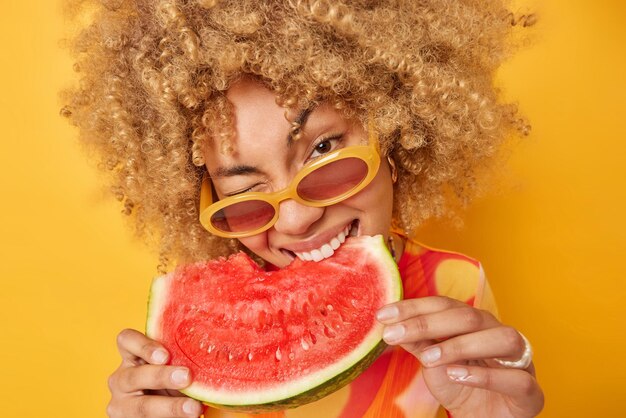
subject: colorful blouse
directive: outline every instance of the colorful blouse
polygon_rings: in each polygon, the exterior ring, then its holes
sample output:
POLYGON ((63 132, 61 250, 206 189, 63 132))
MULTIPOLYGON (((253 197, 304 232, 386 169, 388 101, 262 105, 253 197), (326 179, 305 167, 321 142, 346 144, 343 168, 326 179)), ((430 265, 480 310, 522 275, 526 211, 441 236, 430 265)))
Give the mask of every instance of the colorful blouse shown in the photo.
MULTIPOLYGON (((428 418, 445 417, 446 413, 429 391, 422 377, 420 364, 415 357, 399 347, 388 347, 386 351, 365 371, 351 383, 338 391, 322 399, 295 409, 271 413, 257 414, 246 414, 217 410, 209 408, 205 413, 205 418, 360 418, 428 418)), ((414 241, 406 240, 403 254, 398 263, 399 271, 403 281, 405 299, 437 295, 447 296, 490 311, 497 314, 493 296, 479 262, 461 254, 429 248, 414 241)))

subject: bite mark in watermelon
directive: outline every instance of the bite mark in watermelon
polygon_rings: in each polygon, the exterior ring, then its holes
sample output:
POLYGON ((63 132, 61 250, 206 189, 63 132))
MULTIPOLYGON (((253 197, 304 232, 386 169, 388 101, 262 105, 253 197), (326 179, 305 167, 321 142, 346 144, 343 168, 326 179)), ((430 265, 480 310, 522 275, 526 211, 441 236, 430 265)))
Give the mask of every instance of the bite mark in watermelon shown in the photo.
POLYGON ((194 382, 182 392, 207 404, 221 408, 258 412, 290 408, 314 401, 346 385, 371 364, 386 347, 382 339, 382 326, 375 318, 376 309, 402 298, 402 286, 397 267, 382 238, 378 236, 350 238, 329 258, 317 263, 297 260, 282 270, 268 272, 261 269, 247 255, 240 253, 225 259, 208 261, 180 267, 170 274, 155 279, 152 285, 148 311, 147 335, 163 343, 171 354, 171 364, 189 367, 194 382))

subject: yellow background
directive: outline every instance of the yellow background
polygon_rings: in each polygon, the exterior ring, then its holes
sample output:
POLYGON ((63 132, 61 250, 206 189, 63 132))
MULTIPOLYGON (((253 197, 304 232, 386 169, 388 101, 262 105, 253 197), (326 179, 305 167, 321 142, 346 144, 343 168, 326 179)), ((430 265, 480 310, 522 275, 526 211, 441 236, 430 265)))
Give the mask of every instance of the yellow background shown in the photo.
MULTIPOLYGON (((501 72, 505 96, 518 99, 533 125, 533 135, 520 145, 505 176, 510 190, 478 201, 468 212, 466 225, 460 232, 445 225, 430 225, 422 237, 432 245, 462 251, 483 260, 505 321, 520 327, 534 344, 539 377, 546 394, 546 407, 542 417, 622 417, 626 371, 624 318, 626 230, 624 226, 626 161, 625 86, 626 5, 618 0, 557 0, 532 4, 541 16, 534 47, 520 52, 501 72)), ((57 43, 64 31, 58 2, 5 0, 0 15, 0 123, 3 143, 0 152, 1 211, 0 216, 1 261, 0 316, 0 416, 5 417, 102 417, 109 397, 105 380, 118 363, 114 336, 124 327, 143 328, 146 294, 157 263, 153 255, 133 239, 115 203, 104 197, 101 180, 78 147, 75 133, 58 114, 57 91, 72 80, 71 63, 57 43)))

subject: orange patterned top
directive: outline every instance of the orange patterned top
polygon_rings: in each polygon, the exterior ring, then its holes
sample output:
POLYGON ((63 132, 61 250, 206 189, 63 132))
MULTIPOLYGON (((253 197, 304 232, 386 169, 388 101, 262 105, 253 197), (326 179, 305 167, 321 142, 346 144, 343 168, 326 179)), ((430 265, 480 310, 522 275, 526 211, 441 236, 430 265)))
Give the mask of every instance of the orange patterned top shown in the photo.
MULTIPOLYGON (((265 414, 250 414, 236 413, 209 408, 205 413, 205 418, 356 418, 428 418, 445 417, 446 413, 430 393, 421 375, 421 366, 416 358, 399 347, 389 347, 372 365, 350 384, 330 395, 318 401, 295 409, 265 414)), ((437 295, 444 295, 490 311, 497 315, 494 299, 479 262, 461 254, 429 248, 414 241, 407 240, 398 265, 403 282, 405 299, 437 295)))

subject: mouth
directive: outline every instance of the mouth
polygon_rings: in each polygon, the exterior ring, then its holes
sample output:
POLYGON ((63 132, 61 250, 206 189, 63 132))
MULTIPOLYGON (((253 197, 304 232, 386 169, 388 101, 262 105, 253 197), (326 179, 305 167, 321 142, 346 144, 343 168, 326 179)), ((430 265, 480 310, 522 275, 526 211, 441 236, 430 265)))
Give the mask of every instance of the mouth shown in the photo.
POLYGON ((359 236, 360 231, 359 226, 359 220, 355 219, 335 236, 329 240, 329 242, 323 244, 318 248, 310 251, 296 252, 285 250, 291 255, 295 256, 304 261, 313 261, 317 262, 332 256, 337 249, 345 242, 346 238, 359 236))

